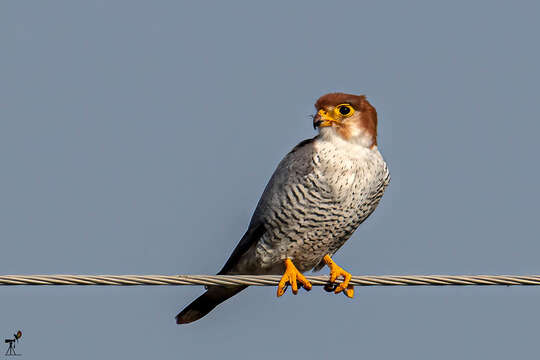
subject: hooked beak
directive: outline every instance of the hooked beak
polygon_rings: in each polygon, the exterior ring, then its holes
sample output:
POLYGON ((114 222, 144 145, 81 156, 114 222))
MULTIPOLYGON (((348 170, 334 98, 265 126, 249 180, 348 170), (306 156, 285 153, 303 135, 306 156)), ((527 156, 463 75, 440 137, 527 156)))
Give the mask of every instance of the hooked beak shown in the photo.
POLYGON ((315 129, 319 127, 327 127, 331 126, 335 123, 339 122, 331 116, 328 112, 322 109, 317 112, 317 113, 313 118, 313 125, 314 129, 315 129))

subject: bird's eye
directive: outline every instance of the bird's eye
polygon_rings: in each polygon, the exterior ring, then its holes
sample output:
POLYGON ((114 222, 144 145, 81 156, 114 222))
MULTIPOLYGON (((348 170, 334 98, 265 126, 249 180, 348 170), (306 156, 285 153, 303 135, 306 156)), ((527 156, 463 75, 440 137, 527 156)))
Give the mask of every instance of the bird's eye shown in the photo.
POLYGON ((353 108, 349 105, 348 104, 338 105, 337 109, 341 115, 346 116, 350 116, 354 112, 353 108))
POLYGON ((347 107, 345 106, 341 106, 343 107, 340 107, 339 112, 343 115, 347 115, 350 111, 351 110, 347 107))

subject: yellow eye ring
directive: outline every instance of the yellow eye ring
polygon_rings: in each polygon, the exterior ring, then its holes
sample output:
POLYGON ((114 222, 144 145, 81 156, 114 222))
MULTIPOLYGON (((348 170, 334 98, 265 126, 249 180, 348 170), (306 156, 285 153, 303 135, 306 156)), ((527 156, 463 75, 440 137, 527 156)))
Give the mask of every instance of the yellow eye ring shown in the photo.
POLYGON ((340 104, 335 107, 335 111, 337 115, 338 114, 343 117, 349 117, 353 115, 355 110, 354 109, 350 104, 340 104))

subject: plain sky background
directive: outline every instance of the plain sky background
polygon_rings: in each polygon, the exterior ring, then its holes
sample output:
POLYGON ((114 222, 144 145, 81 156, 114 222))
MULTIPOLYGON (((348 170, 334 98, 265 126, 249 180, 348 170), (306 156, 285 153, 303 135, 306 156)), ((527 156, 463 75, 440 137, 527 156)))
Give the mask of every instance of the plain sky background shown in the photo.
MULTIPOLYGON (((314 135, 310 117, 315 99, 326 92, 341 91, 366 94, 379 112, 380 148, 389 165, 393 179, 378 209, 335 256, 336 262, 354 274, 540 274, 538 223, 540 166, 538 161, 540 64, 538 2, 403 1, 244 1, 3 1, 0 6, 0 274, 68 273, 87 274, 211 274, 219 270, 243 233, 264 186, 281 158, 298 142, 314 135)), ((20 328, 24 335, 17 348, 26 359, 102 359, 333 358, 398 359, 537 358, 540 322, 540 287, 358 287, 354 301, 318 289, 276 299, 274 287, 250 288, 193 325, 178 327, 173 315, 202 292, 202 287, 0 287, 0 336, 7 337, 20 328)))

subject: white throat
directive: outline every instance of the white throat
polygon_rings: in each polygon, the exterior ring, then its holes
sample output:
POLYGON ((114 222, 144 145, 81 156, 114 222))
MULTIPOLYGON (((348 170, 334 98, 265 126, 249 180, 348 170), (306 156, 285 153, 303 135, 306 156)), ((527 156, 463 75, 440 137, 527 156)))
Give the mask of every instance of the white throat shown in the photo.
POLYGON ((334 128, 330 127, 324 127, 318 129, 322 140, 332 142, 336 144, 336 145, 340 143, 359 146, 370 149, 373 145, 372 137, 360 129, 355 129, 350 139, 346 140, 341 137, 334 128))

